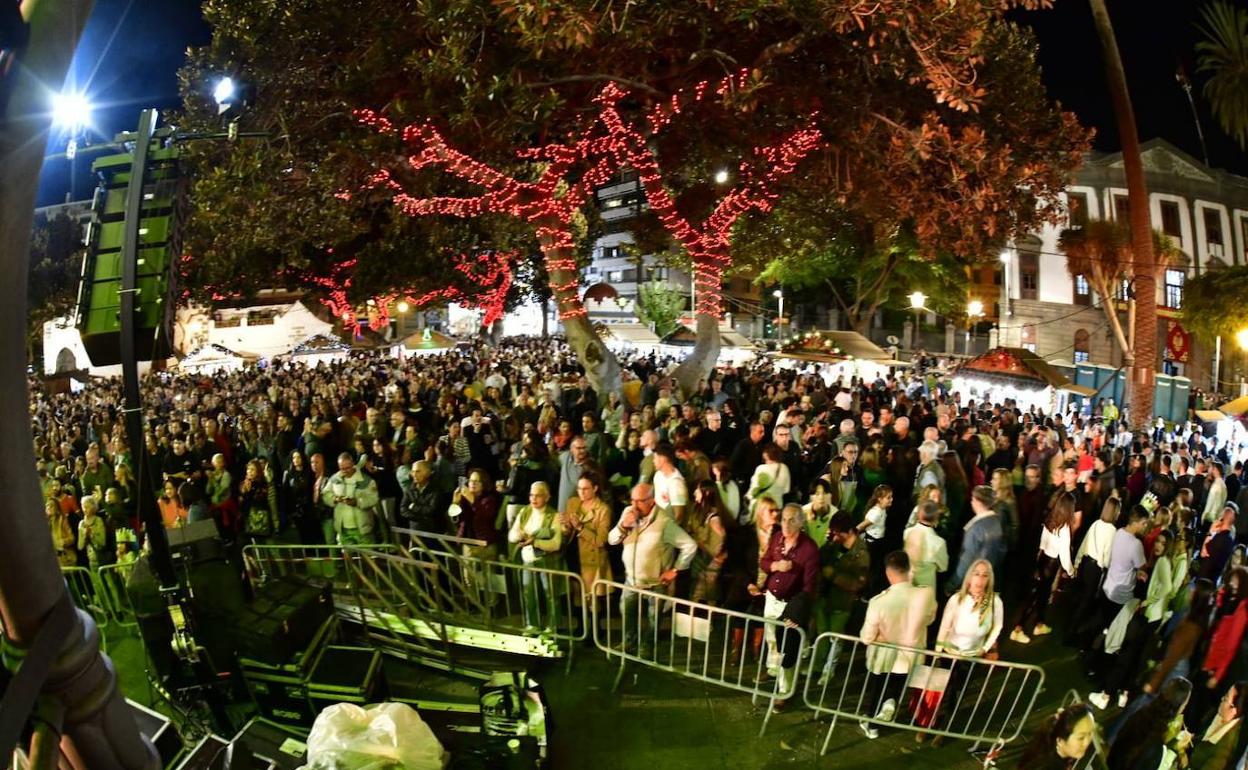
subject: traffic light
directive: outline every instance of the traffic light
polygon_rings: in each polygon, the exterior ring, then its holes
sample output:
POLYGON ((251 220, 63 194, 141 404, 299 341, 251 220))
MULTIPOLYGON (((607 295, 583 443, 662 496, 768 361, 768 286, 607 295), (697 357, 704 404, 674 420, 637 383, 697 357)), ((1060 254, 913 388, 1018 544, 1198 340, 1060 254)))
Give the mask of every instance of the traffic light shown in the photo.
MULTIPOLYGON (((185 211, 185 180, 181 171, 177 145, 161 146, 161 139, 154 139, 148 154, 139 219, 139 235, 136 264, 135 322, 137 350, 141 359, 167 357, 170 351, 175 262, 180 254, 180 233, 185 211)), ((77 326, 92 364, 101 366, 121 363, 120 323, 123 241, 126 222, 126 198, 131 179, 132 153, 99 157, 92 165, 100 180, 93 202, 93 218, 88 230, 86 258, 83 263, 77 308, 77 326)))

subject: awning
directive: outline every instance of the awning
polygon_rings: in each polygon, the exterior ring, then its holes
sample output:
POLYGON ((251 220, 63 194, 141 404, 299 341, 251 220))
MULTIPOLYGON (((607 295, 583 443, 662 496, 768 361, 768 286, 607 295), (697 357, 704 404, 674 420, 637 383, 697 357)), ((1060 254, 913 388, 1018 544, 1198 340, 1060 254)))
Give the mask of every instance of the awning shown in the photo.
POLYGON ((1248 396, 1242 396, 1219 407, 1218 411, 1230 416, 1235 417, 1241 416, 1248 411, 1248 396))
POLYGON ((883 363, 891 360, 890 354, 862 335, 853 331, 831 330, 818 330, 800 334, 787 341, 781 348, 780 356, 793 359, 828 363, 850 359, 857 359, 883 363))
POLYGON ((1195 415, 1201 422, 1216 422, 1231 419, 1226 413, 1216 410, 1196 410, 1195 415))
POLYGON ((1024 348, 998 347, 965 362, 953 370, 954 377, 980 378, 992 382, 1006 383, 1019 387, 1039 389, 1050 387, 1088 396, 1095 395, 1095 390, 1073 385, 1061 372, 1032 352, 1024 348))
POLYGON ((653 345, 660 343, 661 339, 648 326, 637 323, 621 323, 619 324, 603 324, 599 327, 603 336, 609 338, 605 341, 614 341, 623 343, 653 345))

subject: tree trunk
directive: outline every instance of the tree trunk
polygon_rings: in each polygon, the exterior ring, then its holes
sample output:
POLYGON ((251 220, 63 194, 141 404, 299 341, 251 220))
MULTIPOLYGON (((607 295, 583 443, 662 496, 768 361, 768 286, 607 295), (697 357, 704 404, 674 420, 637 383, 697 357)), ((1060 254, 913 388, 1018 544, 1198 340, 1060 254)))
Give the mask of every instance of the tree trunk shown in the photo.
POLYGON ((714 254, 695 257, 693 261, 694 283, 696 290, 696 339, 694 348, 677 368, 673 375, 685 396, 690 396, 695 393, 700 383, 710 377, 717 362, 721 346, 719 323, 722 313, 720 294, 722 290, 722 264, 731 264, 726 257, 714 254))
POLYGON ((577 291, 577 274, 570 233, 552 226, 557 220, 551 222, 538 222, 539 238, 550 281, 550 288, 564 328, 565 337, 573 349, 592 387, 602 398, 610 391, 622 395, 621 371, 616 357, 595 333, 577 291))
POLYGON ((1134 260, 1136 318, 1132 373, 1130 384, 1130 425, 1134 430, 1148 425, 1151 419, 1154 398, 1157 332, 1155 261, 1147 190, 1142 163, 1139 139, 1123 67, 1105 0, 1090 0, 1095 27, 1103 49, 1109 90, 1119 132, 1128 191, 1130 227, 1134 260))
MULTIPOLYGON (((27 329, 27 292, 29 249, 36 189, 49 128, 46 95, 64 81, 73 53, 93 4, 90 0, 25 0, 20 11, 32 26, 29 44, 7 76, 13 92, 0 120, 0 320, 8 330, 27 329)), ((57 605, 67 599, 67 589, 53 552, 36 475, 26 376, 26 343, 24 335, 9 333, 0 340, 0 384, 7 397, 0 402, 0 417, 8 432, 0 446, 0 486, 5 489, 7 510, 0 528, 0 622, 10 643, 20 649, 28 648, 57 605)), ((61 748, 71 766, 80 770, 104 770, 160 767, 155 749, 141 735, 118 690, 113 664, 99 650, 99 632, 90 616, 78 610, 68 635, 55 641, 61 648, 42 690, 65 706, 61 748)))
POLYGON ((543 339, 549 339, 549 313, 550 315, 549 299, 544 297, 541 301, 541 313, 542 317, 541 334, 543 339))
POLYGON ((673 374, 686 398, 696 392, 700 383, 707 380, 713 371, 721 349, 721 342, 719 332, 719 319, 711 314, 699 313, 696 317, 696 344, 673 374))

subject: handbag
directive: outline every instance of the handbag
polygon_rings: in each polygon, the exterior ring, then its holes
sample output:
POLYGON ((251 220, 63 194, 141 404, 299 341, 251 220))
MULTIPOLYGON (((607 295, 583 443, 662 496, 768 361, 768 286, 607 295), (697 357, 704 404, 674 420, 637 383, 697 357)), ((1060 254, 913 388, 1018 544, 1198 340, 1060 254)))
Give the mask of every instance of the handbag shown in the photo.
POLYGON ((907 686, 921 690, 925 692, 943 693, 948 685, 951 669, 924 664, 916 664, 911 670, 907 686))

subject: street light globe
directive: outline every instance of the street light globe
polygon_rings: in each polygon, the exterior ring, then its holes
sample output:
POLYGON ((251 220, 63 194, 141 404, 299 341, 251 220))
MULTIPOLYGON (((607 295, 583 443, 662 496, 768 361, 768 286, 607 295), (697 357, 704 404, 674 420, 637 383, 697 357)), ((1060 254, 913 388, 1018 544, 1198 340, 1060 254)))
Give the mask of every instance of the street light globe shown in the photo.
POLYGON ((971 300, 967 306, 967 315, 973 317, 983 315, 984 309, 983 303, 978 300, 971 300))
POLYGON ((780 298, 784 295, 781 289, 775 289, 772 293, 773 297, 780 298))
POLYGON ((410 308, 409 304, 405 301, 399 301, 396 306, 397 311, 400 313, 407 313, 410 308))
POLYGON ((214 87, 213 94, 214 99, 219 106, 228 103, 234 98, 236 91, 236 87, 234 82, 231 77, 226 76, 219 79, 214 87))
POLYGON ((999 255, 999 259, 1002 263, 1006 263, 1010 262, 1011 254, 1009 250, 1003 250, 999 255))
POLYGON ((925 307, 926 296, 922 291, 915 291, 909 295, 910 307, 913 309, 921 309, 925 307))
POLYGON ((52 114, 54 123, 60 128, 75 130, 88 124, 90 120, 92 109, 90 102, 84 94, 76 92, 68 92, 52 95, 52 114))
POLYGON ((1238 343, 1242 349, 1248 350, 1248 329, 1240 329, 1235 335, 1238 343))
POLYGON ((720 169, 715 173, 714 178, 715 183, 721 185, 726 184, 729 180, 729 172, 725 169, 720 169))

